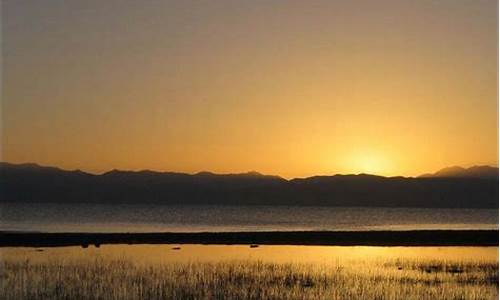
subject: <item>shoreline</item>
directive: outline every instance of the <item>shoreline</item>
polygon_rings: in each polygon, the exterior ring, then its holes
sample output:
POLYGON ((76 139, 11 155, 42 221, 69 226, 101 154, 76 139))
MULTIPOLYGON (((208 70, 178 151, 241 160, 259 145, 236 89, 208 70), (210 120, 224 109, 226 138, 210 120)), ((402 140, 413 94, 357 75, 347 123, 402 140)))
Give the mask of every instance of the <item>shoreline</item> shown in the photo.
POLYGON ((108 244, 192 244, 215 245, 301 245, 334 246, 495 246, 499 246, 499 230, 428 230, 388 231, 276 231, 254 232, 199 232, 187 233, 165 232, 137 233, 57 233, 0 231, 0 247, 46 247, 79 246, 86 247, 90 245, 98 246, 108 244))

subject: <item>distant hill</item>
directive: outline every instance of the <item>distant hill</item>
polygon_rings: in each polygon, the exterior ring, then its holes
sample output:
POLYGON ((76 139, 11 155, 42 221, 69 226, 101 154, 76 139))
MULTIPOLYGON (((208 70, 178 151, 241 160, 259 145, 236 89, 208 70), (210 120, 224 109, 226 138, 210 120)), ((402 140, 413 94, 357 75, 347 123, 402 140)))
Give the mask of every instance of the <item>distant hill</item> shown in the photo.
POLYGON ((277 176, 265 175, 255 172, 236 174, 216 174, 208 172, 193 174, 149 171, 127 171, 113 170, 100 175, 90 174, 79 170, 69 171, 51 167, 44 167, 33 164, 20 164, 0 163, 0 202, 52 202, 75 203, 178 204, 197 205, 201 204, 234 205, 293 205, 395 207, 413 207, 482 208, 498 208, 498 176, 484 176, 484 167, 464 169, 470 174, 482 174, 471 176, 450 176, 461 173, 460 169, 454 168, 417 178, 393 177, 385 177, 366 174, 348 175, 318 176, 288 180, 277 176))
POLYGON ((498 178, 499 174, 499 170, 497 167, 485 166, 474 166, 469 168, 465 168, 457 166, 444 168, 434 173, 430 174, 424 174, 418 177, 439 177, 444 178, 448 177, 448 178, 452 177, 457 178, 498 178))

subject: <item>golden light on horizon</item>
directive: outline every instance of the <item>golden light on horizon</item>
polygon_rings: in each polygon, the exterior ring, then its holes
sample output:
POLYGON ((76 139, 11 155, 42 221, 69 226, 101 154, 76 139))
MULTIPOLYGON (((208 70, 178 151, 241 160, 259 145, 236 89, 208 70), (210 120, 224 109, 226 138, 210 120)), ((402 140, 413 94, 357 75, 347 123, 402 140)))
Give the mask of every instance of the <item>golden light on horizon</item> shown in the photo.
POLYGON ((363 173, 372 174, 383 174, 386 170, 384 164, 384 163, 381 158, 373 155, 368 155, 363 156, 359 158, 360 168, 363 173))

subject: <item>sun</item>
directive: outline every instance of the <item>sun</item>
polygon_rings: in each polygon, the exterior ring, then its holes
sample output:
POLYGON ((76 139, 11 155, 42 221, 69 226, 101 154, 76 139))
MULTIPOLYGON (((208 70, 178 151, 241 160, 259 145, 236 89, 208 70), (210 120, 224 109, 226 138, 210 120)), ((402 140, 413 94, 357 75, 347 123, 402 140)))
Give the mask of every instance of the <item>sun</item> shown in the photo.
POLYGON ((368 153, 360 153, 354 156, 353 157, 351 163, 354 173, 363 173, 377 175, 383 175, 387 173, 388 169, 388 161, 385 156, 379 153, 372 152, 368 153))
POLYGON ((371 174, 380 173, 382 169, 382 164, 380 158, 372 156, 365 156, 361 158, 360 159, 360 163, 359 161, 361 171, 364 173, 369 173, 371 174))

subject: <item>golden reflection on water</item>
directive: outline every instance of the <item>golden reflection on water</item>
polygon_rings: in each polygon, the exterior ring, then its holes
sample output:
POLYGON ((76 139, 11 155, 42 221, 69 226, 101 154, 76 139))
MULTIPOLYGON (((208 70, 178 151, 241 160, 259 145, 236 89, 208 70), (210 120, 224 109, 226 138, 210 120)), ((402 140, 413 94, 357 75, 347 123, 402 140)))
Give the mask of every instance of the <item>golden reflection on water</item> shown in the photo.
POLYGON ((349 260, 376 260, 399 259, 436 260, 482 261, 498 263, 498 247, 389 247, 347 246, 273 246, 264 245, 254 248, 244 245, 103 245, 99 248, 89 246, 89 248, 73 247, 41 248, 19 248, 9 247, 0 249, 1 259, 29 259, 34 262, 58 259, 86 259, 91 258, 114 259, 131 259, 138 263, 187 262, 195 261, 204 262, 214 262, 238 260, 249 260, 280 263, 324 263, 349 260))

